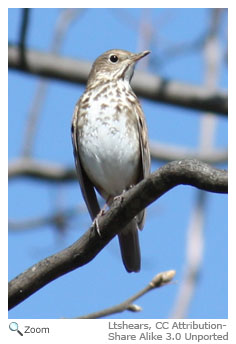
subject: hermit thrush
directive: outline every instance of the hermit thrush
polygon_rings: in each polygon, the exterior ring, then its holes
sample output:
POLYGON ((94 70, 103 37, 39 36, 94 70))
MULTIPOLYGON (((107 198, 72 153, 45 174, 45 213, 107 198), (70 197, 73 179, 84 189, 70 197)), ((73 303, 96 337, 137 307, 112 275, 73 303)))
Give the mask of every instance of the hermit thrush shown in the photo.
MULTIPOLYGON (((123 50, 109 50, 96 59, 90 72, 86 89, 76 105, 72 122, 72 139, 77 172, 83 195, 92 219, 96 218, 100 210, 94 188, 100 193, 109 206, 114 198, 149 175, 150 168, 150 156, 146 124, 144 115, 139 101, 131 88, 130 84, 136 62, 147 55, 149 51, 136 54, 123 50)), ((128 272, 140 271, 140 252, 138 236, 138 228, 143 229, 145 217, 145 210, 143 210, 118 234, 123 262, 128 272)))

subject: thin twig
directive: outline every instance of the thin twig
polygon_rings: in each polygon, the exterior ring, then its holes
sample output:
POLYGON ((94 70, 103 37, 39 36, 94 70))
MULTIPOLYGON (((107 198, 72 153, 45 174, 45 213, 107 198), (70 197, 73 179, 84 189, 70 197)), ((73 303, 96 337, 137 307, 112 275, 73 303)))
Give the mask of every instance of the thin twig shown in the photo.
POLYGON ((22 11, 21 24, 20 28, 19 41, 18 46, 19 44, 20 55, 20 59, 22 66, 25 66, 27 62, 26 57, 25 51, 26 47, 26 39, 28 31, 29 24, 30 10, 29 8, 23 8, 22 11))
POLYGON ((80 205, 82 206, 78 206, 64 210, 62 210, 58 211, 51 215, 31 218, 29 218, 25 220, 9 220, 8 225, 10 231, 14 231, 31 230, 34 228, 36 228, 47 225, 56 225, 65 223, 70 219, 85 211, 86 210, 85 206, 80 205))
POLYGON ((91 313, 83 316, 77 317, 74 319, 95 319, 104 317, 113 314, 120 313, 127 310, 135 312, 139 311, 142 309, 138 306, 133 304, 133 302, 152 290, 158 288, 159 288, 170 283, 174 277, 176 272, 174 270, 170 270, 168 271, 162 272, 158 274, 149 282, 147 286, 139 291, 131 297, 119 304, 112 307, 107 308, 100 311, 91 313))

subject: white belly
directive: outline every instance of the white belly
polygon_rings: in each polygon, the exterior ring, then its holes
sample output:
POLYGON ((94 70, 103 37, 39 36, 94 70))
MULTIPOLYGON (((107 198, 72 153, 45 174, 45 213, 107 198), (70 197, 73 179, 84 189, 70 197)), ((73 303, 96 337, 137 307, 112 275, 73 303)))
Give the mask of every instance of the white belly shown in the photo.
POLYGON ((94 184, 103 189, 103 197, 111 196, 115 196, 120 194, 131 185, 137 182, 140 159, 140 150, 138 134, 133 125, 128 127, 131 129, 127 129, 127 118, 123 113, 119 113, 119 122, 114 107, 106 108, 103 114, 94 106, 91 107, 87 116, 87 124, 83 128, 83 138, 80 137, 79 151, 83 167, 94 184))

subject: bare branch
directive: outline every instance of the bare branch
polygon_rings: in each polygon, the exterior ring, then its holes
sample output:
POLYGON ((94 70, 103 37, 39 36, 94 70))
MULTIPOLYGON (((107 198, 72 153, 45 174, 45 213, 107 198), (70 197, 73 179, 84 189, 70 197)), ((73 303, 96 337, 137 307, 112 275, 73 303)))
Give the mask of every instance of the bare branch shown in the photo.
MULTIPOLYGON (((50 162, 46 162, 35 160, 31 158, 21 158, 10 162, 9 165, 8 175, 9 179, 13 179, 19 177, 26 177, 44 180, 47 181, 57 182, 60 181, 72 181, 77 180, 76 172, 74 168, 69 168, 58 165, 50 162)), ((228 154, 227 150, 214 150, 209 153, 204 151, 200 152, 188 149, 184 147, 179 147, 168 145, 161 144, 153 141, 154 142, 150 142, 150 147, 151 155, 152 159, 165 162, 169 162, 174 160, 191 159, 195 159, 211 164, 215 164, 226 163, 228 160, 228 154)))
MULTIPOLYGON (((24 138, 23 143, 22 155, 25 157, 29 157, 32 155, 33 147, 33 143, 35 139, 37 126, 46 94, 49 80, 43 78, 39 78, 36 90, 28 115, 28 122, 26 126, 24 138)), ((58 17, 54 31, 52 42, 50 48, 50 52, 54 54, 59 54, 60 49, 62 45, 64 39, 70 26, 77 17, 85 9, 73 9, 63 9, 58 17)))
MULTIPOLYGON (((186 255, 185 271, 176 302, 172 315, 173 318, 185 318, 187 313, 195 291, 198 281, 198 277, 201 271, 202 265, 205 239, 204 234, 205 210, 206 200, 208 195, 201 190, 197 190, 196 197, 196 202, 194 206, 188 230, 187 250, 186 255)), ((210 25, 206 36, 204 49, 205 71, 205 83, 208 88, 212 90, 216 88, 219 77, 220 65, 220 49, 218 35, 220 22, 222 18, 222 9, 217 8, 211 9, 209 13, 210 25)), ((213 150, 216 132, 216 127, 217 117, 206 112, 201 118, 200 142, 199 152, 204 152, 209 155, 213 150)))
POLYGON ((135 312, 142 310, 137 305, 133 305, 133 302, 150 291, 154 289, 159 288, 170 283, 174 277, 176 272, 174 270, 170 270, 168 271, 162 272, 158 274, 149 282, 147 286, 123 302, 119 304, 112 307, 107 308, 100 311, 91 313, 84 316, 76 317, 76 319, 95 319, 104 317, 113 314, 120 313, 127 310, 135 312))
POLYGON ((147 178, 123 194, 121 198, 118 198, 112 203, 111 207, 104 216, 99 217, 99 227, 102 237, 99 236, 93 224, 86 233, 72 245, 64 250, 45 259, 36 264, 23 273, 18 276, 9 283, 9 307, 10 309, 50 282, 63 275, 81 266, 86 264, 94 258, 121 229, 129 223, 131 219, 143 209, 174 187, 178 185, 190 185, 206 191, 221 193, 227 193, 227 172, 222 170, 216 169, 204 163, 194 160, 183 160, 169 163, 157 170, 147 178))
MULTIPOLYGON (((206 87, 195 86, 165 79, 149 74, 137 71, 133 79, 132 84, 134 90, 137 95, 145 98, 170 104, 177 105, 203 111, 210 111, 215 113, 227 115, 228 111, 228 97, 226 92, 222 91, 215 91, 210 90, 206 87)), ((30 50, 26 51, 27 66, 22 66, 20 62, 20 56, 18 46, 9 46, 8 53, 9 68, 20 70, 29 73, 62 80, 75 83, 81 83, 86 84, 88 75, 91 68, 91 63, 58 56, 51 54, 30 50)))
POLYGON ((77 180, 75 168, 66 168, 56 164, 49 162, 39 162, 30 158, 20 158, 10 163, 9 166, 8 175, 9 179, 20 177, 27 177, 31 178, 40 179, 47 181, 53 182, 77 180))
POLYGON ((209 164, 214 164, 227 163, 228 159, 228 153, 226 149, 219 149, 211 150, 211 152, 206 151, 202 151, 192 150, 188 148, 168 145, 150 141, 150 147, 151 155, 152 159, 167 162, 175 160, 190 159, 196 159, 205 162, 209 164))
POLYGON ((204 226, 205 214, 206 194, 201 190, 197 190, 196 202, 193 208, 187 233, 186 258, 184 273, 181 284, 179 284, 179 292, 178 292, 174 307, 172 311, 171 318, 185 318, 186 316, 199 280, 198 278, 201 272, 203 256, 204 248, 204 226))
POLYGON ((25 66, 26 62, 26 57, 25 52, 27 32, 28 31, 29 21, 30 9, 28 8, 23 8, 22 11, 21 25, 20 30, 19 41, 18 45, 19 45, 20 58, 20 62, 22 66, 25 66))
POLYGON ((58 227, 65 227, 68 221, 74 217, 77 216, 82 213, 86 211, 86 207, 82 205, 79 206, 73 207, 63 210, 57 211, 51 215, 38 217, 30 218, 23 220, 9 220, 8 222, 8 226, 9 230, 14 231, 29 230, 33 230, 31 229, 36 228, 47 225, 52 225, 58 227))

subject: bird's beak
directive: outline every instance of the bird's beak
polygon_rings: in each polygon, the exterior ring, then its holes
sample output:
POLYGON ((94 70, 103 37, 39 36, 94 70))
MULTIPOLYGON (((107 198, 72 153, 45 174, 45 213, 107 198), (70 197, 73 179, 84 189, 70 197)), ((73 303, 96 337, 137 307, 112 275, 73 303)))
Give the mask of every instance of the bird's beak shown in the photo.
POLYGON ((132 58, 134 62, 135 61, 136 62, 137 61, 144 57, 150 53, 151 52, 147 50, 145 51, 144 51, 140 53, 137 54, 133 54, 132 58))

